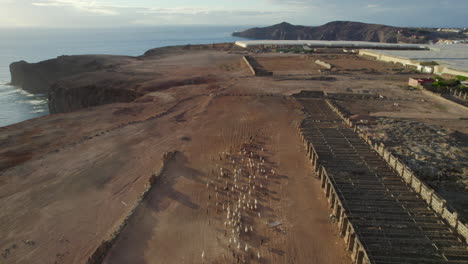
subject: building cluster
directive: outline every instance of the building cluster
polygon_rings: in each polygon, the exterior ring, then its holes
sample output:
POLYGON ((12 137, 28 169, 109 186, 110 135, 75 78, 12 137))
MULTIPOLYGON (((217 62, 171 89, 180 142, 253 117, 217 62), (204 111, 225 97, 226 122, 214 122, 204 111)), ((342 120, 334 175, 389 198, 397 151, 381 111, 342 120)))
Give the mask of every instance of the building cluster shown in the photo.
POLYGON ((468 44, 468 38, 466 39, 455 40, 451 39, 441 39, 434 44, 468 44))
POLYGON ((460 33, 468 33, 468 28, 438 28, 437 31, 439 32, 443 32, 460 33))
POLYGON ((408 85, 412 87, 414 87, 418 88, 431 86, 435 81, 435 79, 431 78, 410 78, 409 81, 408 85))

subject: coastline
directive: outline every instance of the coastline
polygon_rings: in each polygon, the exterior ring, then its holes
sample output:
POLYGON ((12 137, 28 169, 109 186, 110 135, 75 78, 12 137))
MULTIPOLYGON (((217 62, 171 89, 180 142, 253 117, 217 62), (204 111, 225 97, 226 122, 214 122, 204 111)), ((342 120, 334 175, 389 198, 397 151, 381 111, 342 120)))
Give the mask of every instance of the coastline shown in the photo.
POLYGON ((44 116, 49 114, 47 103, 47 95, 32 94, 16 86, 14 86, 8 83, 0 83, 0 127, 4 127, 16 124, 17 123, 44 116))
MULTIPOLYGON (((251 225, 260 236, 253 237, 261 245, 260 237, 267 238, 267 246, 283 250, 285 256, 269 254, 267 247, 259 247, 261 256, 270 259, 272 263, 283 263, 285 258, 310 260, 310 239, 314 237, 326 242, 317 244, 314 255, 324 264, 345 263, 320 252, 333 252, 333 257, 346 259, 344 241, 331 223, 326 199, 313 199, 315 209, 310 210, 311 198, 321 195, 320 182, 316 181, 297 131, 297 125, 301 123, 302 112, 290 95, 310 90, 310 111, 321 114, 319 125, 335 124, 315 101, 324 99, 313 97, 318 94, 339 98, 351 113, 419 119, 430 117, 430 121, 442 126, 468 133, 461 123, 462 111, 450 105, 443 106, 416 90, 404 89, 409 75, 417 77, 402 66, 369 60, 353 54, 283 54, 250 52, 230 44, 189 45, 154 49, 139 57, 117 56, 67 56, 52 60, 70 74, 54 83, 48 92, 58 113, 1 128, 0 173, 5 184, 1 184, 0 217, 4 224, 0 234, 9 253, 7 263, 28 262, 38 259, 48 262, 83 263, 107 241, 127 216, 147 188, 151 178, 161 167, 164 153, 176 150, 182 154, 178 162, 155 186, 144 206, 137 213, 138 223, 129 222, 105 257, 104 263, 129 263, 138 257, 144 262, 181 262, 179 257, 190 258, 206 250, 206 258, 215 259, 229 253, 226 238, 215 229, 222 225, 214 207, 214 192, 209 198, 206 182, 215 182, 219 163, 233 164, 226 153, 239 154, 247 147, 267 155, 266 164, 278 174, 268 176, 259 188, 268 188, 268 208, 260 206, 262 219, 251 225), (242 58, 249 54, 274 76, 254 76, 242 58), (282 220, 281 228, 290 228, 287 233, 273 232, 263 221, 270 218, 282 220), (317 58, 336 67, 323 78, 323 66, 313 63, 317 58), (301 210, 284 210, 285 203, 292 197, 301 210), (310 234, 310 222, 318 217, 321 223, 310 234), (94 70, 76 71, 78 65, 89 65, 94 70), (167 255, 166 247, 178 251, 167 255), (290 224, 301 218, 305 220, 295 225, 290 224), (206 248, 218 248, 216 252, 206 248)), ((40 75, 30 75, 31 80, 54 69, 35 63, 28 68, 42 67, 40 75)))
MULTIPOLYGON (((245 28, 244 26, 192 26, 190 34, 186 34, 186 27, 177 26, 161 27, 130 28, 121 30, 101 29, 86 30, 82 29, 65 30, 46 29, 14 29, 0 28, 0 34, 6 38, 0 43, 0 85, 10 92, 15 91, 5 83, 10 83, 9 64, 16 61, 24 60, 30 63, 35 63, 55 58, 62 55, 71 54, 110 54, 130 56, 140 56, 150 49, 165 46, 202 43, 209 44, 217 42, 229 42, 238 39, 230 36, 233 30, 245 28)), ((19 100, 8 100, 4 97, 3 106, 14 112, 7 115, 5 111, 0 111, 0 127, 13 124, 41 116, 34 113, 23 111, 25 106, 14 103, 19 100), (23 114, 22 119, 18 114, 23 114)), ((41 99, 47 99, 48 95, 44 95, 41 99)), ((48 108, 43 109, 48 113, 48 108)), ((27 100, 29 96, 22 99, 27 100)))

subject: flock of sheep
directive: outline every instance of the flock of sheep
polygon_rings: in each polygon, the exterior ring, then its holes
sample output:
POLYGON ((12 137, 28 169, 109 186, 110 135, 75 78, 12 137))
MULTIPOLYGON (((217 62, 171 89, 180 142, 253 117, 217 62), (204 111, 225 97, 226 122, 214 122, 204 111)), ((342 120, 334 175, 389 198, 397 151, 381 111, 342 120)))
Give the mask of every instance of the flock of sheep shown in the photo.
MULTIPOLYGON (((268 195, 267 186, 269 178, 275 174, 275 169, 269 169, 263 155, 264 149, 253 143, 249 143, 242 146, 240 151, 236 154, 225 152, 219 153, 219 160, 223 165, 216 164, 216 170, 211 171, 215 180, 208 181, 206 185, 208 196, 207 214, 213 211, 223 217, 224 221, 224 233, 228 242, 228 246, 237 262, 246 262, 247 258, 261 260, 262 257, 259 249, 255 250, 247 241, 254 232, 254 218, 262 218, 260 201, 262 196, 268 195)), ((203 251, 201 255, 202 259, 205 260, 205 252, 203 251)))

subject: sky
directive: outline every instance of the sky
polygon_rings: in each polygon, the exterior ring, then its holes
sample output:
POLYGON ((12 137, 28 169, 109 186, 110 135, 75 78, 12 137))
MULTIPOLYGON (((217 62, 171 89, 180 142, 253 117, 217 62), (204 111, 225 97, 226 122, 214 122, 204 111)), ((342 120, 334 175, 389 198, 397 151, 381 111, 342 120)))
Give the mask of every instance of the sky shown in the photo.
POLYGON ((289 0, 139 0, 0 0, 0 27, 52 27, 69 28, 142 26, 171 25, 270 25, 285 21, 293 24, 306 25, 318 25, 337 20, 345 20, 401 26, 450 27, 468 27, 468 0, 289 0))

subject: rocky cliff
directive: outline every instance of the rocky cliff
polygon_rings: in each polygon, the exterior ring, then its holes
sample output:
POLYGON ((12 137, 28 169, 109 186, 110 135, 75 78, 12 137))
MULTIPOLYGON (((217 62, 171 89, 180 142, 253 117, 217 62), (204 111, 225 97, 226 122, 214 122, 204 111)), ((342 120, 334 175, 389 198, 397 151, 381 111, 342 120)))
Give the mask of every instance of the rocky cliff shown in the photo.
POLYGON ((19 87, 31 93, 38 94, 47 94, 49 99, 49 109, 51 113, 68 112, 87 107, 116 102, 129 102, 134 100, 138 94, 136 91, 131 89, 131 82, 132 78, 128 79, 125 73, 117 74, 116 70, 123 64, 135 58, 120 56, 94 55, 81 55, 79 56, 61 56, 57 58, 36 63, 28 63, 24 61, 15 62, 10 65, 11 79, 11 84, 19 87))
MULTIPOLYGON (((176 87, 208 84, 214 82, 218 78, 209 72, 202 75, 185 72, 177 76, 167 71, 172 65, 165 65, 163 60, 172 55, 188 54, 194 50, 200 51, 212 49, 217 50, 231 47, 233 44, 223 45, 218 48, 211 45, 194 45, 154 49, 139 57, 99 55, 62 56, 57 58, 37 63, 28 63, 24 61, 17 62, 10 64, 11 78, 11 84, 22 88, 27 91, 35 94, 39 93, 48 95, 50 113, 56 113, 71 112, 84 108, 113 103, 122 103, 131 102, 146 94, 176 87)), ((191 55, 193 59, 183 59, 184 62, 199 63, 197 56, 191 55)))
POLYGON ((96 74, 83 74, 60 80, 54 83, 48 90, 48 104, 50 113, 57 113, 70 112, 89 107, 119 102, 131 102, 141 95, 134 87, 134 84, 130 81, 111 75, 98 80, 96 74))
POLYGON ((62 78, 85 72, 90 72, 112 67, 112 65, 108 61, 109 56, 91 55, 85 55, 81 56, 62 56, 52 59, 36 63, 29 63, 25 61, 14 62, 10 65, 11 81, 11 85, 18 86, 27 91, 35 94, 39 93, 43 94, 47 94, 50 86, 58 80, 62 78))
POLYGON ((442 38, 447 38, 456 39, 462 37, 455 33, 438 32, 434 29, 425 28, 423 29, 415 28, 395 27, 383 25, 346 21, 335 21, 317 27, 301 26, 292 25, 286 22, 271 26, 262 28, 254 28, 241 32, 236 32, 232 34, 234 36, 252 39, 294 40, 336 40, 359 41, 364 41, 388 43, 425 43, 442 38))

